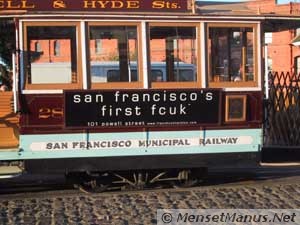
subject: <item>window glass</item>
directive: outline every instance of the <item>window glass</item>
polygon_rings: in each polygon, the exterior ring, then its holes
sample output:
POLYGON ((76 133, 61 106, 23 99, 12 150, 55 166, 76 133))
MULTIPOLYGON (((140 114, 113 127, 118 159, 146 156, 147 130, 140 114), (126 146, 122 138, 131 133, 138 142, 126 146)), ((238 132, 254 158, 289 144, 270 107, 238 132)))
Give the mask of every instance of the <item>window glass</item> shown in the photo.
POLYGON ((42 50, 41 51, 41 46, 39 42, 37 41, 35 44, 35 52, 41 52, 42 50))
POLYGON ((150 75, 151 77, 151 81, 163 81, 163 71, 161 70, 156 69, 152 69, 151 71, 151 75, 150 75))
POLYGON ((100 39, 96 39, 95 42, 95 54, 101 54, 102 48, 102 44, 100 39))
POLYGON ((150 29, 150 50, 151 70, 154 71, 158 66, 165 73, 161 75, 151 72, 151 81, 167 82, 186 81, 192 82, 197 80, 197 62, 196 27, 169 27, 152 26, 150 29), (190 73, 186 71, 184 72, 180 72, 184 69, 190 70, 190 73))
POLYGON ((27 80, 29 84, 59 84, 76 83, 78 78, 77 75, 76 30, 76 26, 27 26, 27 54, 28 58, 27 73, 27 80))
POLYGON ((174 75, 176 79, 176 80, 181 81, 190 81, 194 79, 195 75, 193 70, 191 69, 175 69, 174 71, 174 75))
POLYGON ((271 71, 273 71, 273 62, 272 57, 271 59, 268 55, 267 62, 267 66, 268 72, 271 71))
POLYGON ((250 81, 254 81, 254 41, 253 28, 233 27, 234 28, 210 27, 209 30, 209 49, 208 49, 210 61, 210 76, 209 78, 210 82, 227 82, 250 81))
MULTIPOLYGON (((120 70, 108 70, 107 73, 107 81, 110 82, 114 82, 119 81, 120 75, 120 70)), ((130 76, 128 77, 132 78, 132 81, 137 81, 137 70, 130 70, 130 76)))
POLYGON ((93 83, 118 82, 132 82, 137 81, 138 73, 137 53, 138 53, 137 26, 90 26, 90 69, 91 79, 93 83))
POLYGON ((59 56, 60 54, 60 43, 57 39, 55 42, 54 40, 54 54, 55 56, 59 56))

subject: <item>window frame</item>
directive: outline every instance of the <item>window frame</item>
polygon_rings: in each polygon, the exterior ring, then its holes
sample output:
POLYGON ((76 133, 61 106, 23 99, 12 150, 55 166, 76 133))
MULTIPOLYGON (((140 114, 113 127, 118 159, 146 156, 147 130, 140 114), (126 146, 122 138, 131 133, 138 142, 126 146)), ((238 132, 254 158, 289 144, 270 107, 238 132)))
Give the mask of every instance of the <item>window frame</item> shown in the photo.
MULTIPOLYGON (((76 83, 52 83, 46 84, 48 83, 38 84, 29 84, 28 79, 28 71, 25 67, 25 85, 24 90, 55 90, 60 89, 58 90, 67 89, 82 89, 83 85, 82 70, 82 57, 81 34, 81 29, 80 22, 53 21, 23 21, 23 48, 25 52, 28 50, 28 31, 27 27, 53 27, 72 26, 76 28, 76 59, 77 69, 76 73, 77 81, 76 83)), ((29 62, 26 58, 25 62, 26 68, 29 62)))
POLYGON ((259 85, 258 64, 258 36, 257 38, 258 30, 258 24, 250 23, 223 23, 219 22, 221 23, 207 23, 206 36, 206 42, 207 62, 207 76, 206 78, 208 87, 213 88, 219 88, 244 87, 258 87, 259 85), (208 44, 209 40, 209 32, 210 28, 252 28, 253 30, 253 73, 254 73, 253 77, 253 81, 240 81, 236 82, 230 81, 210 81, 210 76, 212 76, 212 64, 211 55, 209 54, 211 45, 208 44))
POLYGON ((169 23, 165 22, 159 23, 161 22, 150 22, 148 25, 148 32, 149 38, 148 36, 149 41, 148 45, 149 63, 148 75, 151 76, 151 60, 150 39, 150 28, 153 27, 195 27, 196 29, 196 49, 195 51, 197 59, 196 62, 196 73, 197 71, 196 81, 190 81, 186 82, 178 81, 151 81, 151 77, 149 77, 149 84, 151 88, 156 89, 165 89, 192 88, 200 88, 202 80, 201 71, 201 37, 200 33, 201 31, 199 22, 184 22, 180 23, 172 22, 169 23))
POLYGON ((107 22, 95 21, 91 21, 87 23, 87 57, 87 73, 90 81, 90 85, 91 89, 118 89, 139 88, 143 88, 144 79, 143 70, 142 44, 142 32, 141 23, 139 22, 107 22), (138 74, 138 81, 132 82, 112 82, 94 83, 92 82, 90 66, 91 61, 90 60, 90 26, 136 26, 137 30, 137 42, 138 40, 137 46, 138 62, 137 60, 138 74))
POLYGON ((226 95, 225 106, 225 121, 226 123, 239 122, 244 122, 246 121, 247 111, 246 113, 247 103, 247 95, 239 94, 240 95, 228 94, 230 95, 226 95), (242 115, 238 118, 232 118, 230 114, 231 112, 231 103, 230 101, 235 99, 238 100, 242 102, 241 113, 242 115))

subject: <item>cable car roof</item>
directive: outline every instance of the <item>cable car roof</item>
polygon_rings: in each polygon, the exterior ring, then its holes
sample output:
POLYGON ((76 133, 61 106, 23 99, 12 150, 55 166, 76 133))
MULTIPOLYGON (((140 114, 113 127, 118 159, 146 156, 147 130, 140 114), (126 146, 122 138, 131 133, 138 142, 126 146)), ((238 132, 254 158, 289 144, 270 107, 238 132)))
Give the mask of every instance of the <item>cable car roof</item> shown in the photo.
MULTIPOLYGON (((161 12, 156 10, 155 12, 149 11, 121 11, 109 10, 98 12, 98 11, 66 10, 56 10, 54 9, 46 11, 43 9, 42 11, 28 10, 0 10, 0 17, 7 18, 8 17, 13 18, 17 17, 22 18, 34 17, 35 18, 72 18, 72 17, 77 19, 82 18, 105 18, 116 19, 129 18, 154 19, 161 18, 183 20, 222 20, 251 21, 259 21, 263 22, 263 27, 265 32, 273 32, 290 29, 295 29, 300 27, 300 11, 292 15, 286 12, 283 13, 279 12, 263 12, 257 7, 249 7, 248 2, 220 2, 196 1, 193 7, 188 9, 187 11, 174 10, 167 12, 161 12)), ((190 0, 186 0, 187 3, 190 0)), ((300 2, 299 7, 300 9, 300 2)))

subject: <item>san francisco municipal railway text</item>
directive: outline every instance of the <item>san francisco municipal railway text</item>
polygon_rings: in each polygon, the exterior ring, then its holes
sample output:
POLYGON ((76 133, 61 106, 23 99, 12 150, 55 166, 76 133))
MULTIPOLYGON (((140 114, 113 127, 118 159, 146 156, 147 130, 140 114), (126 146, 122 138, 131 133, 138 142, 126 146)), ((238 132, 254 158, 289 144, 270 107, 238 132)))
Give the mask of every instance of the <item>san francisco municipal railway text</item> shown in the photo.
POLYGON ((50 142, 46 144, 46 150, 56 150, 79 149, 99 149, 116 148, 120 148, 143 147, 153 147, 174 146, 172 147, 181 146, 190 146, 191 144, 189 140, 187 139, 157 139, 155 140, 119 140, 103 141, 71 142, 50 142))
MULTIPOLYGON (((95 149, 118 148, 123 148, 146 147, 164 147, 191 146, 195 146, 218 145, 234 145, 238 144, 239 137, 218 137, 214 138, 208 138, 204 139, 200 138, 201 139, 195 138, 189 138, 161 139, 139 140, 111 140, 93 141, 59 142, 50 142, 46 143, 46 149, 50 150, 84 149, 95 149)), ((252 143, 247 141, 246 144, 252 143)), ((239 144, 243 144, 241 141, 239 144)))
POLYGON ((46 149, 49 150, 69 149, 94 149, 99 148, 97 149, 104 148, 127 148, 132 146, 132 142, 129 140, 116 140, 114 141, 93 141, 83 142, 85 141, 79 142, 55 142, 47 143, 46 145, 46 149))

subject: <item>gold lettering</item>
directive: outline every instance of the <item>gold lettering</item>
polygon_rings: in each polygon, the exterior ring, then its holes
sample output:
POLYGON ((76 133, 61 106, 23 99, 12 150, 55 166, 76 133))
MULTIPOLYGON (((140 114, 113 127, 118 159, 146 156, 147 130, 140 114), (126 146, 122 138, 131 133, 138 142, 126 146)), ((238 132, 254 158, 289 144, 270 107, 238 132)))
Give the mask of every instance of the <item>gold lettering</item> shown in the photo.
MULTIPOLYGON (((113 9, 120 9, 124 8, 131 9, 135 9, 140 8, 140 1, 136 0, 129 0, 125 1, 117 0, 109 0, 111 1, 105 0, 97 0, 99 1, 93 0, 84 0, 84 8, 99 8, 104 9, 108 8, 113 9)), ((160 2, 159 0, 158 2, 160 2)))
POLYGON ((109 1, 98 1, 98 2, 100 6, 100 8, 106 8, 109 3, 109 1))
POLYGON ((50 118, 51 114, 51 109, 47 108, 40 108, 39 111, 38 118, 41 119, 46 119, 50 118))
POLYGON ((152 2, 152 8, 159 9, 179 9, 181 8, 179 4, 177 3, 173 3, 169 1, 162 1, 156 0, 152 2))
POLYGON ((64 1, 62 0, 55 0, 53 3, 53 8, 57 8, 55 9, 62 8, 66 8, 66 5, 64 1))
POLYGON ((56 119, 58 118, 62 118, 63 116, 63 109, 61 108, 52 108, 54 109, 48 108, 40 108, 39 110, 38 117, 39 119, 43 119, 56 118, 56 119))
POLYGON ((127 8, 140 8, 139 1, 128 1, 127 4, 127 8))
POLYGON ((0 0, 0 8, 13 9, 31 9, 35 8, 35 5, 33 4, 29 4, 27 0, 21 0, 18 4, 17 2, 13 0, 9 0, 5 1, 6 0, 0 0))
POLYGON ((172 3, 171 6, 172 9, 180 9, 181 7, 176 3, 172 3))
POLYGON ((31 5, 26 3, 29 3, 25 0, 21 1, 22 5, 21 6, 22 9, 34 9, 35 7, 34 3, 33 5, 32 3, 31 5))
POLYGON ((111 8, 123 8, 124 7, 124 3, 120 1, 112 1, 111 4, 111 8))
POLYGON ((8 0, 7 3, 7 8, 10 9, 18 9, 22 6, 20 4, 16 5, 13 5, 13 4, 12 0, 8 0))
POLYGON ((164 8, 165 3, 164 5, 164 3, 166 2, 162 1, 153 1, 152 6, 152 8, 156 9, 160 9, 164 8))
POLYGON ((84 8, 96 8, 96 1, 92 1, 86 0, 84 2, 84 8))
POLYGON ((63 116, 63 112, 62 108, 54 108, 52 111, 52 117, 55 118, 62 118, 63 116))

